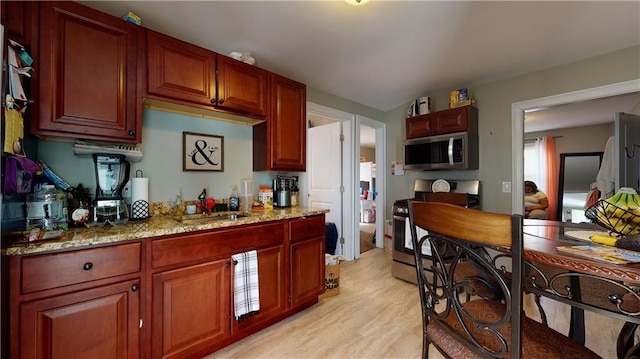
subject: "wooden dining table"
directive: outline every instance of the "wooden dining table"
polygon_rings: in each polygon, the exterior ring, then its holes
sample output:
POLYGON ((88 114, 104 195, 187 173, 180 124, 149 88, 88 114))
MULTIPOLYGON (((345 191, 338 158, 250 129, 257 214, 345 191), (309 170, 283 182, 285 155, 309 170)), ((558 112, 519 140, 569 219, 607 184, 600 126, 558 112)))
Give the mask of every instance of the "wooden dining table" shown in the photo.
POLYGON ((640 324, 640 263, 619 264, 609 263, 599 260, 572 255, 558 250, 559 246, 588 245, 600 246, 583 237, 591 232, 602 232, 607 230, 595 224, 562 222, 525 219, 523 228, 525 273, 523 285, 526 291, 571 305, 571 323, 569 335, 575 340, 584 344, 585 336, 584 310, 588 310, 627 322, 623 327, 618 337, 617 346, 618 357, 623 358, 633 353, 640 353, 640 345, 636 346, 634 342, 635 331, 640 324))

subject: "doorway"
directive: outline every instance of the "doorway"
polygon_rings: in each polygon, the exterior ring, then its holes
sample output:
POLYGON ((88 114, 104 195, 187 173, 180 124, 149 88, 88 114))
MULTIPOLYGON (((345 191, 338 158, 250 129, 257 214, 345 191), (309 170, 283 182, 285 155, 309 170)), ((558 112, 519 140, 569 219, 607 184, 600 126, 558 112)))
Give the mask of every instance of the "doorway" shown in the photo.
MULTIPOLYGON (((358 259, 360 255, 359 227, 360 219, 360 203, 359 199, 360 183, 360 169, 359 165, 360 151, 360 124, 375 128, 375 160, 377 168, 385 168, 384 158, 385 146, 384 142, 386 125, 382 122, 307 102, 308 137, 307 156, 307 183, 309 199, 307 203, 311 206, 320 202, 323 208, 333 208, 327 216, 327 222, 334 222, 338 230, 338 242, 335 254, 341 254, 348 260, 358 259), (333 134, 325 140, 313 142, 316 136, 324 136, 330 127, 336 127, 335 123, 340 123, 337 140, 333 134), (320 156, 335 156, 337 150, 340 154, 338 159, 332 161, 320 156), (318 201, 318 196, 325 192, 333 194, 318 201), (339 148, 336 150, 336 141, 339 148)), ((384 247, 384 210, 377 210, 375 214, 375 232, 381 234, 375 236, 376 247, 384 247)), ((375 208, 384 208, 385 204, 384 191, 379 191, 385 186, 384 171, 376 171, 377 194, 375 200, 375 208)))
POLYGON ((519 102, 512 104, 512 152, 514 155, 512 157, 512 213, 523 214, 524 210, 524 190, 523 186, 524 180, 524 167, 522 154, 524 145, 524 115, 525 111, 539 108, 591 100, 606 97, 630 93, 637 92, 640 87, 640 79, 629 81, 551 96, 519 102))

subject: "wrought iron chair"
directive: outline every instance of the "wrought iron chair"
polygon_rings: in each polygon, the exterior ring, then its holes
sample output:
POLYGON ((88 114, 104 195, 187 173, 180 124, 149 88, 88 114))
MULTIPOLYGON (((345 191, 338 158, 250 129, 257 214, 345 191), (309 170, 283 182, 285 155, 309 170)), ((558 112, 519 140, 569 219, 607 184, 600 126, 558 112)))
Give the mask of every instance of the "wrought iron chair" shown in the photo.
POLYGON ((524 316, 522 278, 524 264, 523 251, 522 216, 498 214, 468 209, 446 203, 424 202, 415 201, 409 204, 409 215, 416 262, 417 275, 423 320, 423 358, 428 358, 429 347, 432 343, 445 357, 454 358, 600 358, 597 354, 548 327, 524 316), (491 253, 510 253, 511 278, 505 277, 506 269, 497 267, 491 253), (477 270, 467 275, 455 275, 463 258, 477 270), (485 286, 487 295, 477 295, 466 301, 462 296, 470 290, 478 293, 479 286, 485 286), (431 263, 433 276, 425 276, 425 263, 431 263), (424 242, 430 243, 431 255, 422 254, 424 242), (419 238, 417 228, 426 230, 427 234, 419 238))

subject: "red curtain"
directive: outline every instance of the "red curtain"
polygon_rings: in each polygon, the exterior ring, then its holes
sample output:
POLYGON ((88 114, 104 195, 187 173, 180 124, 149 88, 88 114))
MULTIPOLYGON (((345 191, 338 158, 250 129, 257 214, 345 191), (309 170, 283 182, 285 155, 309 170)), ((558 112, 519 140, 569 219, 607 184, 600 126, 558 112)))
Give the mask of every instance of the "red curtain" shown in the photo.
POLYGON ((547 211, 549 220, 555 220, 557 213, 557 204, 559 179, 558 174, 558 157, 556 153, 555 144, 553 136, 546 136, 544 143, 547 145, 544 151, 546 155, 546 174, 547 186, 546 193, 549 204, 547 211))

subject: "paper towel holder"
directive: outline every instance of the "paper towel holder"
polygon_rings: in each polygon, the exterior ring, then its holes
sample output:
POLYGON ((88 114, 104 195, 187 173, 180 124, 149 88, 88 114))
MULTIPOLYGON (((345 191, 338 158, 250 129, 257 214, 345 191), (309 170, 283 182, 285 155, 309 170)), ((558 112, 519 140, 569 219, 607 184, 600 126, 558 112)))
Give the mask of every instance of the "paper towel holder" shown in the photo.
MULTIPOLYGON (((147 219, 151 217, 149 213, 149 202, 142 200, 138 200, 131 204, 130 219, 133 220, 140 220, 147 219)), ((136 170, 136 178, 143 178, 143 170, 136 170)))

